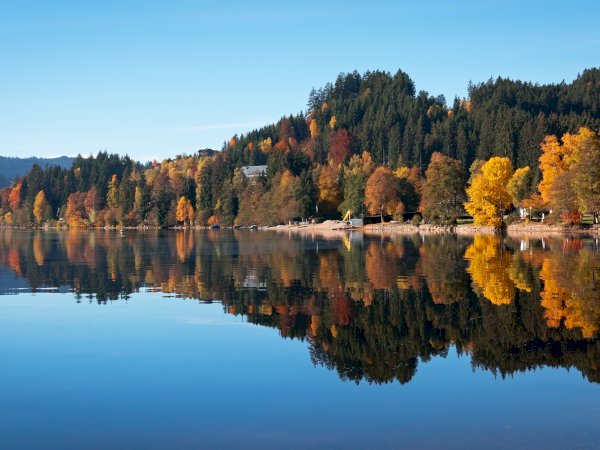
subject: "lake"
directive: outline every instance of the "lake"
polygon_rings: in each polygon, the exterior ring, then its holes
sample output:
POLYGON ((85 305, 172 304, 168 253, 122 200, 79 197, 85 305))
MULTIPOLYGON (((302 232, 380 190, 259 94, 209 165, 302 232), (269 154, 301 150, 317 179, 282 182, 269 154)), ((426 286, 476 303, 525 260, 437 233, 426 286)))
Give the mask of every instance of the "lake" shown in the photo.
POLYGON ((498 236, 320 234, 254 231, 34 231, 0 230, 0 449, 202 448, 303 449, 492 448, 595 449, 600 447, 600 244, 594 237, 505 238, 498 236))

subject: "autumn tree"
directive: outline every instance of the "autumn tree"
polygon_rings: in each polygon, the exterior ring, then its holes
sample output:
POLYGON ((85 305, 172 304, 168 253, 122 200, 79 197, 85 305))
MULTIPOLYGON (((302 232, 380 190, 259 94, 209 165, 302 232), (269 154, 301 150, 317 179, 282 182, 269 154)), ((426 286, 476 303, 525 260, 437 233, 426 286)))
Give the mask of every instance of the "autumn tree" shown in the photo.
POLYGON ((119 193, 119 189, 118 191, 119 185, 117 175, 113 174, 109 182, 108 187, 107 198, 106 202, 109 208, 116 208, 120 205, 118 203, 119 193))
POLYGON ((352 137, 348 130, 342 128, 332 133, 330 139, 330 154, 334 164, 338 165, 341 164, 350 152, 351 148, 352 141, 352 137))
POLYGON ((267 154, 272 150, 272 141, 271 137, 267 137, 259 143, 259 148, 262 153, 267 154))
POLYGON ((512 164, 508 158, 500 157, 493 157, 481 166, 481 170, 473 179, 471 185, 467 188, 468 202, 464 204, 467 212, 473 216, 475 225, 488 226, 500 226, 503 222, 503 215, 505 210, 510 207, 512 199, 507 190, 507 185, 513 174, 513 168, 512 164))
MULTIPOLYGON (((336 116, 332 116, 329 123, 329 126, 331 130, 335 129, 337 123, 337 119, 336 116)), ((325 103, 323 106, 327 106, 325 103)))
MULTIPOLYGON (((582 127, 577 134, 565 133, 560 140, 555 136, 547 136, 541 146, 542 153, 539 159, 539 168, 542 175, 542 179, 538 185, 538 189, 544 201, 548 204, 552 205, 553 199, 551 192, 555 188, 554 185, 556 179, 559 175, 568 171, 578 164, 580 160, 579 151, 580 148, 590 144, 593 140, 597 139, 597 135, 588 128, 582 127)), ((582 165, 586 161, 581 160, 582 165)))
POLYGON ((97 215, 101 207, 101 198, 95 186, 92 186, 85 196, 84 203, 84 207, 90 222, 93 226, 96 223, 97 215))
POLYGON ((315 169, 314 174, 318 193, 317 204, 319 214, 325 217, 333 217, 337 216, 338 207, 342 200, 339 178, 340 174, 340 169, 332 164, 320 165, 315 169))
POLYGON ((22 199, 22 193, 23 181, 19 180, 14 186, 10 192, 9 197, 9 204, 14 213, 19 207, 22 199))
POLYGON ((36 196, 34 201, 33 208, 33 214, 38 224, 41 224, 44 218, 48 218, 49 214, 49 204, 46 199, 44 191, 40 190, 36 196))
POLYGON ((577 196, 577 203, 580 211, 593 214, 595 223, 598 223, 598 218, 600 211, 600 136, 594 133, 588 135, 580 141, 577 151, 577 160, 572 169, 577 196))
POLYGON ((300 178, 292 175, 290 171, 286 170, 276 176, 273 180, 273 184, 270 199, 270 205, 271 215, 274 219, 274 223, 286 223, 299 215, 299 204, 297 198, 297 193, 299 188, 300 178))
POLYGON ((532 193, 532 189, 531 185, 533 180, 533 174, 529 166, 518 168, 514 173, 508 183, 507 189, 512 199, 513 204, 516 206, 520 206, 524 200, 530 197, 532 193))
POLYGON ((268 210, 268 204, 269 200, 266 197, 264 183, 257 182, 255 183, 249 183, 239 194, 239 207, 237 216, 235 222, 236 225, 253 225, 262 223, 266 223, 265 218, 266 220, 265 214, 268 210))
POLYGON ((311 137, 314 138, 318 136, 318 127, 316 119, 313 118, 310 122, 309 128, 310 134, 311 137))
POLYGON ((86 194, 82 192, 75 192, 69 195, 65 215, 65 219, 67 223, 70 227, 82 227, 88 224, 85 218, 85 208, 84 203, 86 196, 86 194))
POLYGON ((186 221, 189 223, 193 223, 194 214, 194 210, 192 205, 189 199, 182 195, 179 199, 177 204, 176 215, 177 220, 185 225, 186 221))
POLYGON ((511 260, 509 252, 502 248, 502 240, 499 236, 493 235, 476 235, 471 245, 466 249, 464 258, 468 261, 467 271, 471 276, 474 290, 496 305, 506 305, 512 303, 515 293, 515 285, 510 276, 509 269, 511 260))
POLYGON ((365 205, 370 214, 380 214, 382 224, 384 220, 384 214, 401 214, 404 210, 404 206, 400 200, 398 194, 398 183, 397 179, 389 168, 383 167, 378 167, 368 179, 365 190, 365 205))
POLYGON ((599 136, 588 128, 582 127, 577 134, 565 133, 560 140, 555 136, 547 136, 541 146, 542 154, 539 159, 542 179, 538 186, 542 199, 553 210, 560 214, 564 221, 571 223, 579 221, 581 216, 579 212, 592 212, 596 220, 600 209, 600 185, 597 178, 600 173, 600 159, 598 155, 600 150, 599 136))
POLYGON ((576 189, 575 178, 573 171, 565 171, 556 175, 552 184, 547 192, 547 194, 551 200, 549 205, 553 208, 553 212, 557 214, 562 218, 563 222, 571 225, 581 221, 581 215, 578 209, 578 193, 576 189))
POLYGON ((423 184, 421 206, 424 218, 429 221, 440 222, 455 221, 459 214, 466 199, 465 191, 466 185, 466 174, 462 164, 457 160, 441 154, 438 152, 434 152, 425 174, 426 178, 423 184))

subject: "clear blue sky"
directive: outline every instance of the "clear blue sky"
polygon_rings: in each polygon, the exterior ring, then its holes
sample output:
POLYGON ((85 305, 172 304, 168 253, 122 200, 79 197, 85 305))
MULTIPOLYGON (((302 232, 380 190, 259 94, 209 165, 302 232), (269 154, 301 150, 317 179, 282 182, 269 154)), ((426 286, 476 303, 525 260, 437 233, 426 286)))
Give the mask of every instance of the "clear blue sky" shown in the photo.
POLYGON ((309 90, 335 80, 338 73, 355 70, 405 70, 420 89, 435 95, 444 94, 449 102, 456 95, 465 97, 468 81, 480 82, 499 75, 542 83, 573 80, 584 68, 600 65, 600 1, 491 0, 373 1, 144 1, 0 1, 0 156, 47 156, 89 154, 102 150, 127 154, 138 160, 161 159, 207 147, 219 148, 225 139, 305 108, 309 90))

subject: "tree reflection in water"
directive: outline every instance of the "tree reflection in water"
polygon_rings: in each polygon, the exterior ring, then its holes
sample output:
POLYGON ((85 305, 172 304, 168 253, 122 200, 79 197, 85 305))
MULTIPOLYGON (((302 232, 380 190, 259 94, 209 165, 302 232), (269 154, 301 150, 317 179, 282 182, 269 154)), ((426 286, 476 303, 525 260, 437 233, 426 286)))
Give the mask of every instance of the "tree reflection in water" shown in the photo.
POLYGON ((123 236, 107 231, 28 232, 4 230, 0 231, 0 267, 11 269, 17 277, 26 280, 33 291, 49 287, 69 286, 79 302, 84 298, 103 303, 126 298, 139 290, 159 291, 205 302, 220 301, 228 314, 244 315, 249 322, 278 329, 282 337, 307 340, 312 362, 337 371, 342 380, 407 383, 414 377, 419 362, 446 355, 452 345, 460 354, 469 353, 473 365, 504 376, 541 366, 576 367, 591 381, 600 382, 600 320, 599 285, 600 255, 596 240, 580 238, 513 239, 492 235, 465 237, 453 235, 372 237, 355 234, 324 238, 312 235, 290 235, 245 231, 221 232, 163 231, 130 232, 123 236))

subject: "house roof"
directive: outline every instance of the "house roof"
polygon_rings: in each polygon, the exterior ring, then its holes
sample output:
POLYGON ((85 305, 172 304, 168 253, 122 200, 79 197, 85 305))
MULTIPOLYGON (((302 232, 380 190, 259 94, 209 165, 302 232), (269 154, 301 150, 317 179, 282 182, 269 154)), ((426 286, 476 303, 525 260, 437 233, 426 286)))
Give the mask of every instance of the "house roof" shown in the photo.
POLYGON ((247 177, 254 177, 266 173, 267 165, 259 165, 255 166, 245 166, 241 167, 242 173, 247 177))

